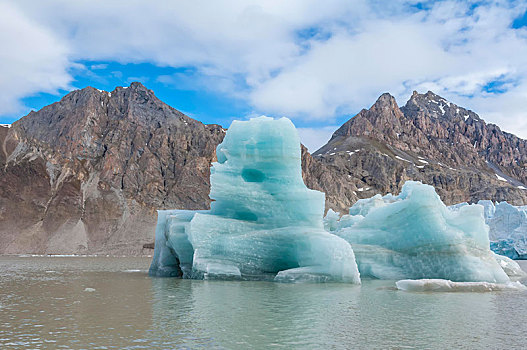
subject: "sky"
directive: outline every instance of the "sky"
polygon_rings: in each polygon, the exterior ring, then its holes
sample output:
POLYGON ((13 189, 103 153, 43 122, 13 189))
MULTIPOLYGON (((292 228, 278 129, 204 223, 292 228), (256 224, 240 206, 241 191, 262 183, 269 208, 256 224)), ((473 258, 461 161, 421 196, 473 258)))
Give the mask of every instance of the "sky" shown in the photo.
POLYGON ((485 120, 527 139, 527 1, 467 1, 291 0, 161 1, 118 0, 112 1, 86 0, 10 1, 0 0, 0 123, 11 123, 32 111, 57 101, 71 90, 90 86, 109 91, 139 80, 165 102, 188 115, 205 123, 216 123, 228 127, 233 120, 262 115, 291 118, 298 128, 302 142, 313 152, 328 140, 335 129, 364 108, 369 108, 382 93, 391 92, 400 106, 405 104, 414 89, 421 93, 430 90, 461 106, 474 110, 485 120))

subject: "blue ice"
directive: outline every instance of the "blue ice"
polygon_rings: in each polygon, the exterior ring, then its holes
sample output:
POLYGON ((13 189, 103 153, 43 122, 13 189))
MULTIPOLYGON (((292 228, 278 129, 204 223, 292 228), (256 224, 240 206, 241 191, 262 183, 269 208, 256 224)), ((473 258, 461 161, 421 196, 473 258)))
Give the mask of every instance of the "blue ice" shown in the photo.
POLYGON ((300 140, 294 126, 288 118, 276 119, 262 117, 244 121, 234 121, 216 151, 218 161, 213 164, 211 171, 211 187, 210 196, 213 200, 210 211, 191 211, 177 210, 159 211, 154 256, 149 274, 156 276, 177 276, 185 278, 271 280, 287 282, 311 281, 316 282, 342 282, 361 283, 352 247, 345 240, 324 230, 323 218, 325 195, 320 192, 308 189, 302 180, 300 140))
POLYGON ((400 194, 396 197, 390 194, 383 197, 377 195, 371 198, 359 200, 350 210, 350 214, 344 216, 338 221, 332 213, 326 220, 326 227, 332 228, 332 232, 348 241, 353 247, 361 275, 384 279, 445 279, 453 281, 482 281, 494 283, 506 283, 510 279, 497 262, 489 247, 489 229, 484 220, 484 208, 479 205, 466 205, 451 211, 447 208, 436 193, 433 187, 419 182, 408 181, 404 185, 400 194))
MULTIPOLYGON (((481 200, 477 203, 485 207, 484 212, 485 220, 489 227, 490 247, 495 253, 506 256, 512 259, 527 259, 527 207, 523 206, 514 206, 506 202, 494 203, 489 200, 481 200)), ((452 210, 456 210, 459 208, 467 205, 467 203, 462 203, 449 207, 452 210)))

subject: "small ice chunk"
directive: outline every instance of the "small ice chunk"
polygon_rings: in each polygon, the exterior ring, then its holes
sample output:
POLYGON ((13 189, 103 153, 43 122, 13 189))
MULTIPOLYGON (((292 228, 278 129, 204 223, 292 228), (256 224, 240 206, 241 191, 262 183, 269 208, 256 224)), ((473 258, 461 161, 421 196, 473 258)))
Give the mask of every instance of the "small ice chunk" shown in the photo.
POLYGON ((324 224, 324 227, 326 231, 333 231, 337 229, 337 225, 340 218, 340 213, 336 212, 331 209, 329 209, 326 215, 323 220, 324 224))
POLYGON ((86 292, 95 292, 96 290, 96 289, 88 287, 83 290, 86 292))
POLYGON ((408 279, 402 280, 396 282, 397 289, 410 292, 478 292, 501 291, 510 291, 527 290, 527 287, 517 281, 515 282, 500 283, 480 282, 455 282, 443 279, 425 279, 415 280, 408 279))

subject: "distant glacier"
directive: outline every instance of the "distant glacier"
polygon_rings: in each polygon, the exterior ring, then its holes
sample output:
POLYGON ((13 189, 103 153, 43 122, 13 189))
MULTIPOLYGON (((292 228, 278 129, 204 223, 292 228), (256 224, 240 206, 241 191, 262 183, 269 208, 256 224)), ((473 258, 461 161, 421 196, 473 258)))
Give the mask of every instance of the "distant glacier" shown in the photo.
MULTIPOLYGON (((484 207, 484 213, 485 221, 489 227, 490 248, 496 253, 514 259, 527 259, 527 206, 514 206, 506 202, 500 202, 495 204, 489 200, 481 200, 477 203, 484 207)), ((467 205, 467 203, 461 203, 448 208, 455 211, 462 207, 467 205)))

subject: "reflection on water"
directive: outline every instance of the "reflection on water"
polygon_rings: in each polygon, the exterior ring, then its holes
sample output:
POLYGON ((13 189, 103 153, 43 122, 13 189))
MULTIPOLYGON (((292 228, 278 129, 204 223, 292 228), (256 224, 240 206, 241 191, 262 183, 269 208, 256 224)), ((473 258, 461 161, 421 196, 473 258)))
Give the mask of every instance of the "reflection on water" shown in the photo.
POLYGON ((362 286, 338 284, 281 284, 269 282, 245 282, 197 281, 155 278, 149 278, 146 271, 151 260, 138 258, 24 258, 0 257, 0 348, 87 348, 91 349, 128 348, 132 349, 216 348, 239 349, 273 347, 282 348, 435 348, 525 348, 526 338, 527 292, 468 293, 408 293, 395 290, 393 281, 364 280, 362 286))

